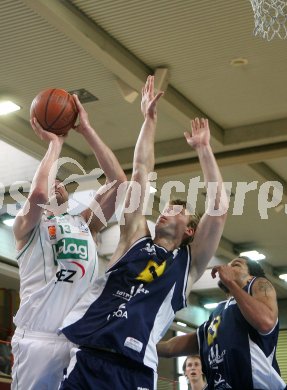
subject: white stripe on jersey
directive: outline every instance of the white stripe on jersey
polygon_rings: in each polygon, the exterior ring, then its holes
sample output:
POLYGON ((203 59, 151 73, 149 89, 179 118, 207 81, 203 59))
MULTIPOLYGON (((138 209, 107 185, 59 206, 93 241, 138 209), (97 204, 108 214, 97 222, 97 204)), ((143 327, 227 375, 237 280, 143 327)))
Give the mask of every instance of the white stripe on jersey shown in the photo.
POLYGON ((252 341, 249 336, 249 341, 251 361, 252 373, 253 385, 255 389, 268 390, 281 390, 285 389, 286 385, 282 379, 276 371, 272 366, 272 362, 275 351, 275 347, 269 357, 266 357, 264 353, 257 344, 252 341))
POLYGON ((186 292, 187 294, 187 288, 188 280, 190 273, 190 269, 191 255, 191 251, 190 246, 187 246, 187 251, 188 255, 186 271, 185 272, 184 283, 183 296, 182 294, 183 300, 183 306, 186 307, 187 305, 186 301, 187 299, 186 292))
POLYGON ((157 371, 158 358, 156 350, 156 345, 159 341, 164 335, 170 326, 170 325, 174 318, 175 314, 172 308, 171 302, 173 297, 174 291, 176 284, 174 284, 172 288, 161 305, 156 316, 152 330, 151 330, 149 339, 147 344, 144 358, 143 362, 146 366, 150 367, 154 370, 157 371))

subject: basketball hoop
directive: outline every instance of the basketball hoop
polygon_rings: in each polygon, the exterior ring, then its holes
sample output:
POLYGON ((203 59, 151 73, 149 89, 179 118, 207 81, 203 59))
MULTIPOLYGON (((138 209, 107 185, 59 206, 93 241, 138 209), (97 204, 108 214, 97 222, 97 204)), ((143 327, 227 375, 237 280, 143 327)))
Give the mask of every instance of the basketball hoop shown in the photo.
POLYGON ((287 0, 250 0, 253 9, 255 26, 254 31, 255 36, 260 36, 269 41, 276 37, 276 36, 282 39, 287 39, 287 0))

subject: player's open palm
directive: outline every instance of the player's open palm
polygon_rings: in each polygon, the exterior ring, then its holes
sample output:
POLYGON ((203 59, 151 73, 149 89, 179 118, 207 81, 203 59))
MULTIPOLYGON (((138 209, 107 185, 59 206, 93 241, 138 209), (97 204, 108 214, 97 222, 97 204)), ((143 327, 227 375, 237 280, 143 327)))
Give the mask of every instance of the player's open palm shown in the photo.
POLYGON ((190 146, 196 149, 200 147, 209 145, 210 141, 210 131, 208 121, 208 119, 200 118, 202 119, 196 118, 194 119, 196 120, 191 120, 191 132, 186 131, 184 134, 187 142, 190 146))
POLYGON ((164 93, 163 91, 159 91, 155 96, 154 91, 154 76, 148 76, 147 80, 144 87, 143 86, 142 90, 141 111, 145 118, 148 117, 152 119, 156 119, 156 106, 157 102, 163 94, 164 93))

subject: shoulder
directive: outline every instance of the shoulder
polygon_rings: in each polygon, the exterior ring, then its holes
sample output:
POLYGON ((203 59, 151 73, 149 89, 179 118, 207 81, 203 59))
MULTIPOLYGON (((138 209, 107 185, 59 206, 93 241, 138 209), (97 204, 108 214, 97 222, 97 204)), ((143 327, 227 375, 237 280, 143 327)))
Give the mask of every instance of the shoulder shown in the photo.
POLYGON ((81 214, 75 214, 65 213, 60 216, 59 222, 64 221, 74 223, 83 224, 81 223, 87 224, 87 222, 83 215, 81 214))
POLYGON ((141 237, 134 241, 128 241, 120 240, 120 241, 110 261, 107 270, 111 270, 114 265, 119 264, 120 260, 121 262, 132 259, 135 256, 139 257, 140 252, 142 257, 145 257, 157 254, 156 253, 155 247, 150 235, 141 237))
POLYGON ((266 278, 262 277, 255 277, 252 282, 252 292, 263 292, 267 293, 268 292, 275 291, 274 287, 270 281, 266 278))
POLYGON ((191 249, 190 245, 183 245, 173 251, 174 257, 179 256, 183 256, 187 259, 190 259, 192 255, 191 249))
POLYGON ((250 289, 250 294, 256 299, 266 302, 270 302, 274 307, 277 306, 277 300, 276 291, 274 287, 271 282, 267 279, 263 277, 259 277, 255 279, 254 280, 250 289))

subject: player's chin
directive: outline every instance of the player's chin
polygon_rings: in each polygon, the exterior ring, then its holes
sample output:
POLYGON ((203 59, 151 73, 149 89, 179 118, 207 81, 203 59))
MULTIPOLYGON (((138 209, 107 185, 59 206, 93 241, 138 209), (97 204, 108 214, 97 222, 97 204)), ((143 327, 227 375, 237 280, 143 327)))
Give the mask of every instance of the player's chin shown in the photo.
POLYGON ((217 282, 219 288, 227 294, 230 292, 229 290, 220 279, 218 282, 218 284, 217 282))
POLYGON ((59 194, 60 195, 56 196, 56 200, 59 207, 65 204, 68 199, 59 194))
POLYGON ((56 209, 61 206, 61 205, 65 203, 66 200, 59 194, 61 193, 58 193, 53 195, 49 198, 49 202, 48 203, 51 207, 51 208, 55 207, 56 209))

